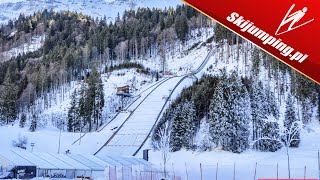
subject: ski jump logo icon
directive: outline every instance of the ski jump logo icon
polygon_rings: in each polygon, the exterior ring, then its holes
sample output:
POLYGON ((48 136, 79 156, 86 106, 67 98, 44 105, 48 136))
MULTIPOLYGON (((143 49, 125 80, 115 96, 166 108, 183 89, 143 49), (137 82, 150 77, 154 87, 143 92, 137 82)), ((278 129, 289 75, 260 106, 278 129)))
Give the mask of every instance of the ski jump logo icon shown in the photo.
POLYGON ((308 9, 309 8, 305 7, 301 10, 299 10, 291 14, 290 14, 293 9, 295 6, 295 4, 293 4, 283 19, 275 34, 276 35, 280 35, 288 32, 303 26, 306 25, 311 22, 315 20, 313 19, 312 19, 302 24, 295 26, 295 24, 301 20, 305 15, 308 9), (287 30, 282 32, 279 32, 279 31, 281 28, 282 27, 290 22, 292 22, 291 23, 287 30))

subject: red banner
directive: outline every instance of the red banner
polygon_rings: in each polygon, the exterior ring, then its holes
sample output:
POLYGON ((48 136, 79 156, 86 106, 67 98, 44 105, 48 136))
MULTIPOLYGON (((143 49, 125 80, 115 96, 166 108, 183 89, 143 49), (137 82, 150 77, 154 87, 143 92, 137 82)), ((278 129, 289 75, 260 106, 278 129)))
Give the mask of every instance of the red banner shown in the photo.
POLYGON ((185 2, 223 25, 239 35, 250 41, 301 73, 320 84, 320 46, 316 44, 320 42, 320 1, 316 0, 270 0, 266 1, 246 0, 185 0, 185 2))

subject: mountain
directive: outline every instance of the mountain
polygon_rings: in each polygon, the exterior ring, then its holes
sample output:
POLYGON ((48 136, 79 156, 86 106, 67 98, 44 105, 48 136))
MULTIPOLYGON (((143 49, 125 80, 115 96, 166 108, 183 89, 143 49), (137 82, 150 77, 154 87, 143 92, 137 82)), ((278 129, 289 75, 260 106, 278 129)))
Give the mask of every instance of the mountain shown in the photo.
POLYGON ((89 16, 101 18, 105 16, 111 21, 117 16, 118 12, 121 14, 128 9, 135 9, 138 7, 161 8, 170 7, 168 6, 174 7, 179 4, 183 3, 179 0, 11 0, 13 1, 5 0, 1 0, 0 5, 0 23, 6 23, 10 19, 17 18, 21 14, 31 14, 37 11, 45 9, 52 9, 56 11, 67 10, 79 12, 89 16))

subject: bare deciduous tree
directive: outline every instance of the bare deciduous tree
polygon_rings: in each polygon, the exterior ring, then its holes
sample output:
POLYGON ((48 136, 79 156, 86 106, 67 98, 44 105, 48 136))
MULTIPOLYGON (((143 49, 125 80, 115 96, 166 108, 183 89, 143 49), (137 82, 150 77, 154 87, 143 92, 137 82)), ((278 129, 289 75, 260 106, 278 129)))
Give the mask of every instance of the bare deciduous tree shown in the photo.
POLYGON ((276 141, 286 147, 287 162, 288 172, 288 176, 289 180, 291 178, 290 163, 290 157, 289 148, 291 143, 295 141, 300 141, 300 139, 295 138, 296 136, 300 131, 302 127, 302 122, 300 121, 294 121, 288 129, 284 127, 280 128, 279 129, 280 135, 278 139, 276 139, 268 137, 263 137, 256 140, 251 143, 250 145, 252 148, 254 144, 261 140, 269 140, 276 141))
POLYGON ((171 157, 172 148, 170 145, 171 128, 170 127, 168 122, 166 122, 165 126, 160 129, 157 133, 158 139, 159 137, 158 141, 155 141, 154 144, 155 148, 159 150, 161 153, 161 157, 163 161, 163 172, 166 179, 167 175, 167 169, 166 167, 168 162, 171 157))

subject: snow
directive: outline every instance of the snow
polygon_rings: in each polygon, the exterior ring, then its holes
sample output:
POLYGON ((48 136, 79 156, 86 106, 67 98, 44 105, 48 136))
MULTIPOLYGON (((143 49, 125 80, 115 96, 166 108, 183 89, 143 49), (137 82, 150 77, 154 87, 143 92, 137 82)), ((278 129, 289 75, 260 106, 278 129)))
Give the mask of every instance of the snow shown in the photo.
POLYGON ((23 150, 16 150, 12 151, 14 152, 22 157, 28 161, 35 165, 37 165, 38 168, 43 169, 57 169, 60 167, 55 166, 43 159, 42 159, 34 154, 31 153, 23 150))
MULTIPOLYGON (((0 54, 1 59, 2 57, 2 61, 8 60, 13 57, 17 57, 20 53, 22 56, 22 54, 30 52, 34 52, 41 48, 44 42, 45 37, 44 35, 42 36, 36 36, 32 37, 30 42, 26 43, 23 44, 17 47, 13 48, 8 51, 2 52, 0 54)), ((10 37, 12 35, 11 33, 10 37)))
MULTIPOLYGON (((195 152, 183 150, 172 154, 169 163, 168 162, 169 167, 173 164, 176 174, 185 177, 185 164, 186 162, 189 172, 189 178, 194 179, 198 179, 200 176, 200 162, 203 168, 204 179, 212 179, 215 177, 216 165, 218 162, 218 169, 219 179, 231 179, 233 176, 233 165, 236 164, 236 179, 253 179, 254 175, 255 163, 257 163, 257 178, 276 178, 277 162, 279 167, 279 177, 287 178, 287 158, 285 148, 284 148, 274 153, 270 152, 260 152, 249 150, 243 153, 239 154, 217 150, 209 152, 195 152)), ((302 142, 299 148, 290 148, 290 158, 292 177, 299 178, 303 177, 304 168, 306 165, 307 171, 307 177, 312 178, 318 177, 318 164, 317 149, 320 148, 319 131, 316 133, 305 133, 302 137, 302 142)), ((160 158, 160 152, 149 151, 150 162, 154 163, 161 167, 160 163, 163 161, 160 158)))
POLYGON ((77 161, 82 163, 83 164, 87 167, 89 167, 93 170, 95 170, 104 171, 105 167, 106 166, 101 166, 92 161, 88 159, 87 159, 81 155, 79 154, 69 154, 71 155, 67 155, 69 156, 73 159, 77 161))
POLYGON ((75 166, 73 166, 63 161, 62 161, 56 157, 51 154, 47 153, 37 153, 37 156, 49 162, 60 169, 67 170, 74 170, 75 168, 75 166))
POLYGON ((149 132, 155 122, 157 115, 160 111, 165 101, 164 97, 169 95, 169 89, 172 89, 177 82, 180 81, 181 77, 177 77, 168 80, 162 84, 144 100, 123 126, 117 133, 103 150, 102 152, 99 152, 99 154, 106 154, 129 155, 133 155, 140 145, 148 135, 149 132))
POLYGON ((182 4, 182 2, 178 0, 141 0, 130 2, 132 1, 110 0, 94 0, 90 1, 76 0, 66 0, 68 1, 60 0, 51 1, 33 0, 28 1, 24 0, 1 0, 0 5, 0 23, 6 23, 9 19, 18 18, 19 14, 25 14, 29 15, 40 10, 49 9, 53 9, 54 11, 58 11, 67 10, 80 12, 86 15, 94 17, 102 18, 106 16, 108 20, 114 21, 115 18, 119 12, 121 16, 125 10, 129 10, 133 8, 142 7, 157 8, 174 7, 179 4, 182 4))
MULTIPOLYGON (((103 75, 103 79, 107 100, 113 97, 115 91, 115 87, 130 84, 136 84, 136 91, 132 100, 136 100, 125 112, 121 112, 117 117, 98 132, 87 133, 82 139, 73 145, 71 144, 79 137, 80 133, 61 133, 61 152, 68 150, 72 153, 94 154, 99 149, 100 149, 123 123, 123 126, 109 143, 97 154, 109 163, 100 162, 92 155, 84 156, 100 166, 115 165, 121 164, 116 160, 112 159, 104 155, 132 155, 139 147, 151 129, 165 101, 164 97, 168 97, 170 91, 183 77, 174 77, 161 79, 159 83, 163 83, 158 88, 151 92, 158 84, 150 80, 150 78, 136 73, 132 70, 126 70, 114 71, 113 73, 103 75), (149 81, 144 84, 144 80, 149 81), (117 74, 126 74, 122 76, 117 74)), ((277 174, 277 164, 279 169, 279 177, 287 178, 287 158, 285 148, 275 152, 259 152, 252 150, 248 150, 241 154, 237 154, 216 149, 210 152, 195 152, 184 150, 172 154, 168 166, 171 174, 179 175, 186 179, 186 170, 188 173, 188 179, 200 179, 200 162, 202 167, 203 179, 214 179, 218 163, 218 179, 232 179, 235 171, 235 179, 240 180, 253 179, 256 165, 256 178, 275 178, 277 174)), ((318 150, 320 147, 320 126, 318 121, 314 117, 311 122, 302 130, 301 135, 302 140, 299 148, 290 148, 290 158, 292 177, 299 178, 304 177, 304 169, 306 166, 306 177, 314 178, 318 176, 318 150)), ((29 132, 27 128, 22 129, 17 124, 0 127, 0 137, 5 137, 0 142, 1 149, 11 149, 11 140, 12 142, 19 134, 27 136, 30 142, 35 142, 34 151, 56 153, 58 148, 59 133, 59 129, 48 126, 33 133, 29 132)), ((226 53, 222 53, 225 58, 221 62, 219 55, 219 51, 215 50, 212 56, 202 70, 195 76, 198 78, 205 74, 218 74, 222 68, 227 68, 228 72, 235 70, 241 75, 244 76, 248 73, 244 63, 244 54, 240 53, 240 62, 233 60, 235 49, 232 47, 233 52, 226 62, 226 53)), ((202 60, 206 57, 207 52, 206 48, 202 47, 193 51, 184 57, 168 60, 171 71, 179 75, 190 72, 201 64, 202 60), (180 67, 184 67, 181 72, 180 67)), ((61 113, 65 113, 70 101, 68 97, 63 101, 59 101, 55 106, 45 111, 48 113, 54 112, 61 113)), ((191 85, 194 80, 192 77, 188 77, 179 85, 173 93, 170 99, 172 101, 178 96, 183 88, 191 85)), ((156 165, 160 170, 162 161, 159 151, 149 151, 150 162, 156 165)), ((260 80, 266 82, 265 70, 262 67, 261 72, 260 80)), ((280 106, 280 119, 283 119, 285 103, 280 106)), ((151 148, 150 137, 141 150, 151 148)), ((275 86, 273 79, 270 84, 272 90, 275 86)), ((142 151, 138 152, 137 157, 142 157, 142 151)), ((30 151, 31 147, 29 145, 26 151, 30 151)), ((16 156, 12 154, 12 159, 16 156)), ((48 157, 43 155, 43 159, 48 157)), ((287 81, 291 80, 287 77, 287 81)))
POLYGON ((29 166, 33 166, 33 164, 26 160, 22 158, 17 154, 12 151, 6 150, 2 150, 0 154, 0 158, 2 159, 6 159, 9 160, 10 164, 7 165, 13 166, 18 164, 19 165, 29 166))
POLYGON ((76 169, 85 170, 91 170, 91 167, 88 167, 81 163, 76 160, 75 160, 68 156, 64 154, 49 154, 60 160, 70 165, 76 169))

